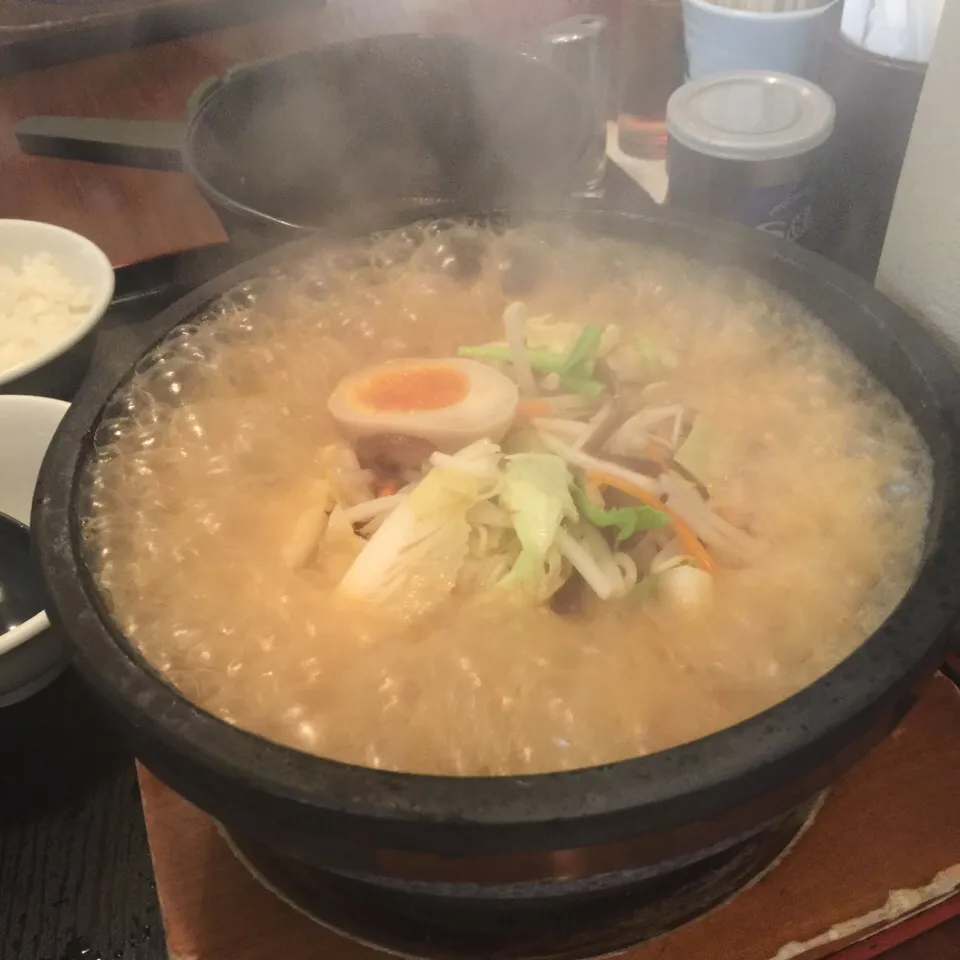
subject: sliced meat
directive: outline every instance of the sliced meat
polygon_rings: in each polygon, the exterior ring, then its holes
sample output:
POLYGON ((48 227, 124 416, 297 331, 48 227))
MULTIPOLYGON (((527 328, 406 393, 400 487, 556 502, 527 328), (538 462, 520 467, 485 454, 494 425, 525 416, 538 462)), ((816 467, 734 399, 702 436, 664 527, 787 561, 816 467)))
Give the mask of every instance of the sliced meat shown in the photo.
POLYGON ((435 451, 435 446, 429 441, 422 438, 399 434, 379 434, 360 438, 356 443, 356 452, 358 460, 363 467, 374 470, 381 474, 397 475, 407 470, 419 470, 435 451))

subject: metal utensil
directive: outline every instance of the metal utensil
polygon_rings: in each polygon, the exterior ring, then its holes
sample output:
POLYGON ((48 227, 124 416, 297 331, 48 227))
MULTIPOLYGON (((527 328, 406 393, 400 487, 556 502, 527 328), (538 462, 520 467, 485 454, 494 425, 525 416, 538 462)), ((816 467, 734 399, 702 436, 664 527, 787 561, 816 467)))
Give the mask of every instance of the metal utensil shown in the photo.
POLYGON ((38 578, 33 575, 30 560, 30 533, 25 525, 0 512, 0 636, 17 627, 42 611, 44 605, 43 592, 38 578))

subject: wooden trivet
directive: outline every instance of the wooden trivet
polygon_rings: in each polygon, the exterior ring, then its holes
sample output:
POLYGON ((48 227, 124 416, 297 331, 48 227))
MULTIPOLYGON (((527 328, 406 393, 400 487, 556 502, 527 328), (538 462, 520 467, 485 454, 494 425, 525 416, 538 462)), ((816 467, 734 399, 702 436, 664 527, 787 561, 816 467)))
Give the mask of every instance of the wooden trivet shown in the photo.
MULTIPOLYGON (((624 960, 821 960, 847 948, 835 960, 866 960, 960 913, 960 691, 945 677, 937 676, 902 726, 833 788, 815 822, 779 867, 720 909, 662 939, 629 951, 624 960)), ((209 818, 141 769, 140 778, 143 803, 171 960, 375 960, 384 957, 321 928, 264 890, 234 857, 209 818)))

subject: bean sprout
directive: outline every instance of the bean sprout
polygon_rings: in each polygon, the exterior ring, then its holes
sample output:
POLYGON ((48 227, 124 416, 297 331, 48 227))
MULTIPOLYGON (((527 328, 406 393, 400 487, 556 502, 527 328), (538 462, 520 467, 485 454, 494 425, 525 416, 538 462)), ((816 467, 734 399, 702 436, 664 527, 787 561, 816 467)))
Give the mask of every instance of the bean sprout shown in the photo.
POLYGON ((660 494, 660 486, 657 480, 649 476, 635 472, 610 461, 603 460, 571 447, 544 431, 540 431, 541 441, 548 450, 582 469, 602 472, 655 494, 660 494))
POLYGON ((637 583, 639 578, 636 564, 628 554, 621 552, 614 553, 614 559, 623 576, 623 593, 627 592, 637 583))
POLYGON ((536 384, 527 352, 526 341, 526 316, 523 304, 516 302, 507 307, 503 317, 507 342, 511 352, 511 357, 518 384, 522 394, 532 398, 536 393, 536 384))
POLYGON ((557 535, 556 542, 561 553, 581 575, 594 592, 603 600, 607 600, 614 594, 616 587, 605 574, 586 548, 576 541, 565 529, 561 528, 557 535))

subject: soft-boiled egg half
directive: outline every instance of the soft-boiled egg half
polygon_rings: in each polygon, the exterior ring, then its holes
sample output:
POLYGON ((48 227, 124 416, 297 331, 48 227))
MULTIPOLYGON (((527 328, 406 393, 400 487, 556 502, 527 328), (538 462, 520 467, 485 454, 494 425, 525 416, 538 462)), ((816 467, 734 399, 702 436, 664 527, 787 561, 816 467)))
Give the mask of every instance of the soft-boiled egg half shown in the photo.
POLYGON ((331 394, 328 407, 346 437, 354 439, 381 434, 396 434, 422 438, 443 452, 454 452, 483 437, 499 442, 514 422, 519 398, 518 385, 497 370, 474 360, 451 358, 447 359, 403 359, 364 369, 342 380, 331 394))

